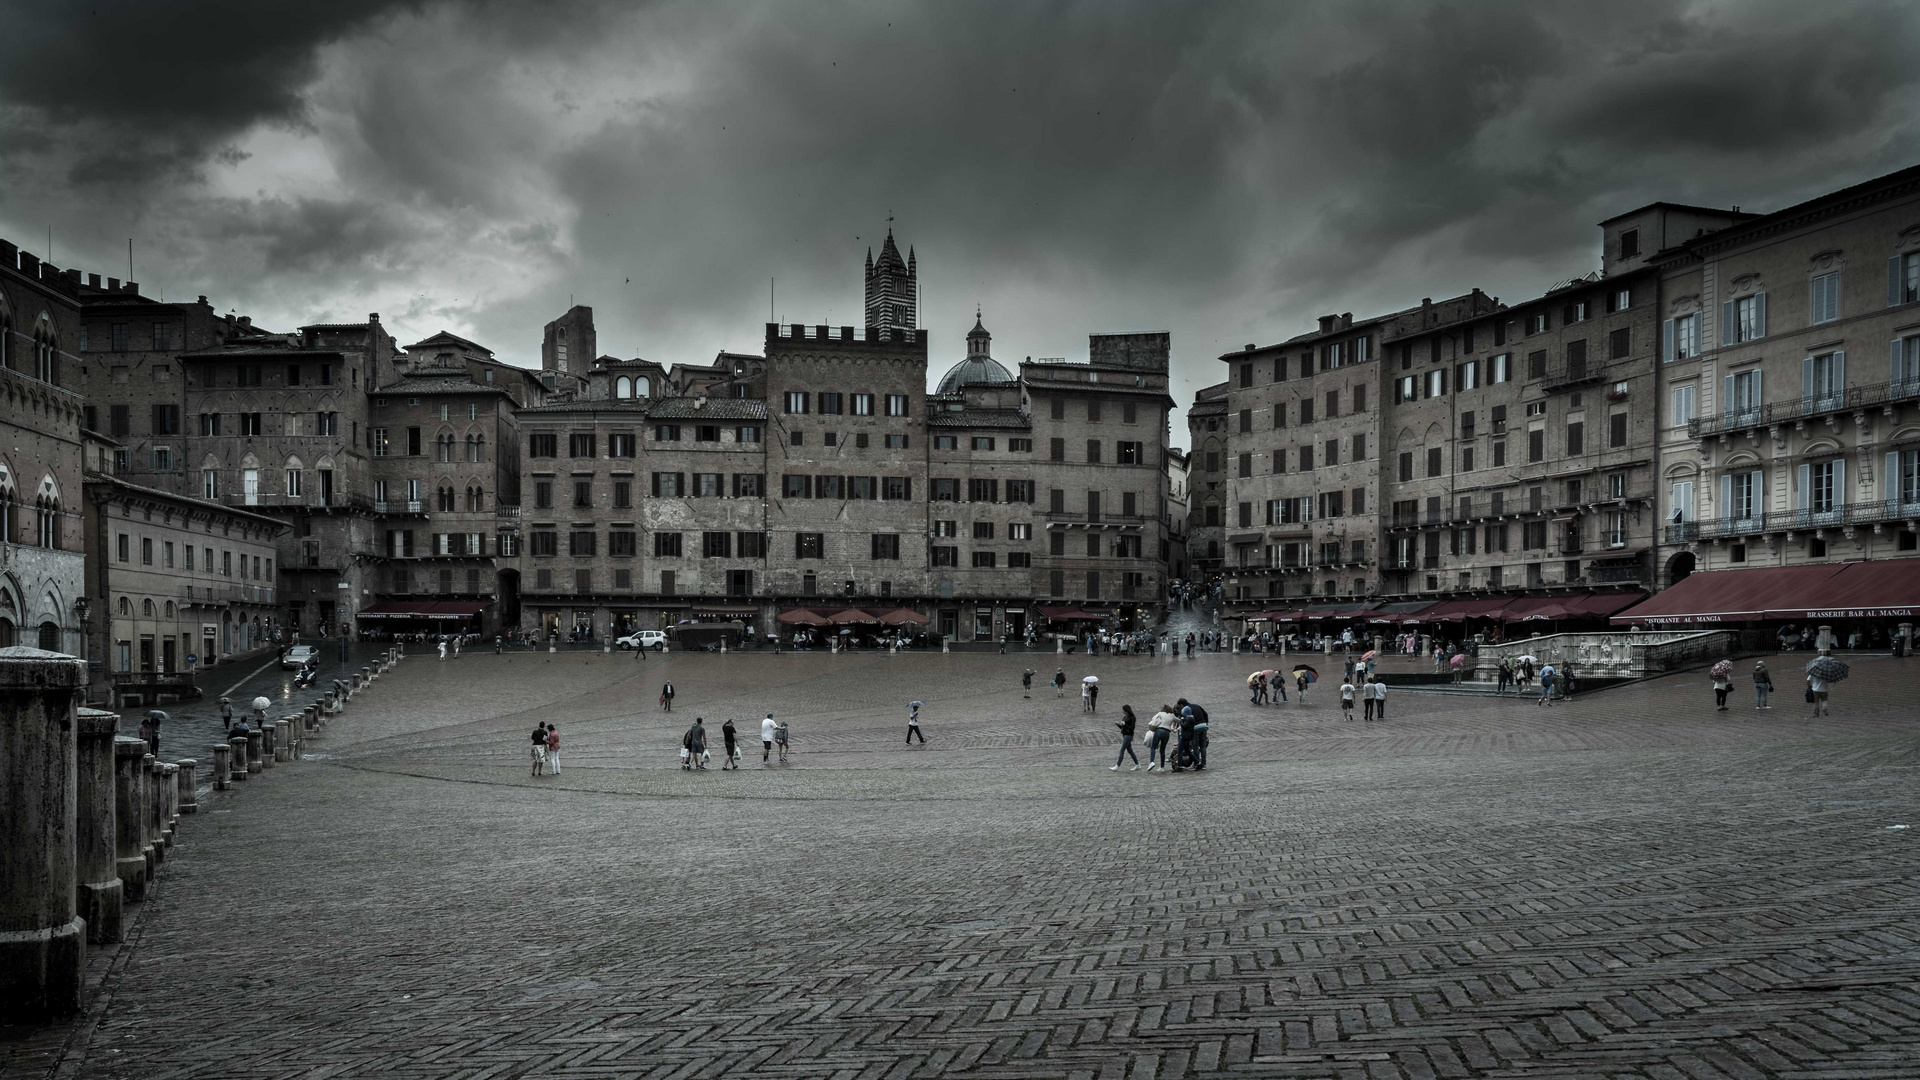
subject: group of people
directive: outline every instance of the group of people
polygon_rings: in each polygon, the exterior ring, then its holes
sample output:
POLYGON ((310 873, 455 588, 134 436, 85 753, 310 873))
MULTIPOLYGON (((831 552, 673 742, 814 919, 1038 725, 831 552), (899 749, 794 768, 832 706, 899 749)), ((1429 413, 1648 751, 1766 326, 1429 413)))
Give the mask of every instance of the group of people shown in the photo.
MULTIPOLYGON (((1829 701, 1832 684, 1813 670, 1805 674, 1805 701, 1812 706, 1811 719, 1831 715, 1829 701)), ((1756 711, 1772 711, 1770 697, 1775 688, 1768 668, 1764 660, 1756 661, 1751 677, 1756 693, 1756 711)), ((1717 711, 1728 711, 1728 700, 1733 688, 1733 674, 1730 668, 1718 674, 1710 673, 1715 694, 1717 711)))
POLYGON ((557 726, 541 722, 531 733, 532 776, 557 775, 561 773, 557 726))
MULTIPOLYGON (((768 712, 761 723, 763 750, 762 768, 788 761, 790 730, 786 720, 776 720, 773 712, 768 712)), ((684 735, 680 756, 681 768, 686 771, 705 770, 712 759, 703 718, 697 717, 684 735)), ((733 718, 726 718, 721 727, 722 769, 738 770, 744 757, 733 718)))
MULTIPOLYGON (((1147 771, 1204 771, 1207 765, 1207 752, 1209 717, 1204 707, 1182 698, 1172 705, 1164 705, 1148 720, 1147 771), (1179 740, 1169 755, 1169 746, 1177 734, 1179 740)), ((1121 719, 1115 722, 1122 740, 1116 763, 1109 771, 1117 771, 1128 759, 1132 760, 1131 771, 1140 771, 1141 764, 1132 747, 1137 728, 1137 719, 1130 705, 1123 705, 1121 719)))
POLYGON ((1575 686, 1575 679, 1571 663, 1566 661, 1557 667, 1550 662, 1539 665, 1536 673, 1536 658, 1524 655, 1519 657, 1504 657, 1495 668, 1496 695, 1527 694, 1535 683, 1537 674, 1539 694, 1536 704, 1550 707, 1556 700, 1571 700, 1575 686))

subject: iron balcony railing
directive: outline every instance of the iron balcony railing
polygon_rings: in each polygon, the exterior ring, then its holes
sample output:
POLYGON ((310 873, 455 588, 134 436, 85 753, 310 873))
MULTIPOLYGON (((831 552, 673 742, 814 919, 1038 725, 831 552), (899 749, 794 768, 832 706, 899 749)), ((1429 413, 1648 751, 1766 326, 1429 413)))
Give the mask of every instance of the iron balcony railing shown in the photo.
POLYGON ((1853 387, 1831 393, 1806 396, 1787 401, 1762 404, 1695 418, 1688 423, 1689 437, 1701 438, 1872 407, 1899 404, 1920 399, 1920 377, 1867 386, 1853 387))
POLYGON ((1838 506, 1826 510, 1798 509, 1738 517, 1715 518, 1667 526, 1669 542, 1791 531, 1854 524, 1920 519, 1920 502, 1895 500, 1874 500, 1838 506))

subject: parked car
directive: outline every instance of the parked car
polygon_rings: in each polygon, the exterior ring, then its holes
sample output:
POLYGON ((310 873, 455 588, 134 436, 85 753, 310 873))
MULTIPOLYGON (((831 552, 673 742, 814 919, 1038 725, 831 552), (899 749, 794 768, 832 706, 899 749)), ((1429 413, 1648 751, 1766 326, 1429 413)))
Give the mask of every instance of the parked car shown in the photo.
POLYGON ((615 640, 618 649, 627 650, 638 648, 659 650, 664 647, 666 640, 665 632, 657 630, 640 630, 615 640))
POLYGON ((282 669, 296 670, 317 659, 317 650, 314 646, 302 645, 296 645, 289 648, 281 663, 282 669))

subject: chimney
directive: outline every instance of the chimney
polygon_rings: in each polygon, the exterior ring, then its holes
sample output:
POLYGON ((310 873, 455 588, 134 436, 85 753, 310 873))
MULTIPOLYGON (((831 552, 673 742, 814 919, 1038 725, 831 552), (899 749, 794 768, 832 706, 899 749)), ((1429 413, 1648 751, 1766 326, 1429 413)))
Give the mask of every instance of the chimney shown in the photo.
POLYGON ((1351 328, 1353 321, 1353 316, 1351 312, 1344 312, 1341 317, 1341 325, 1343 329, 1347 329, 1351 328))
POLYGON ((1336 316, 1328 315, 1322 315, 1318 319, 1319 332, 1323 334, 1331 332, 1334 328, 1336 316))
POLYGON ((112 277, 107 277, 107 291, 118 291, 120 287, 120 283, 119 279, 112 277))
POLYGON ((378 312, 373 312, 368 315, 367 321, 371 325, 378 325, 380 321, 380 317, 378 312))
POLYGON ((1430 297, 1423 297, 1422 302, 1422 326, 1432 325, 1435 317, 1433 309, 1433 304, 1430 297))
POLYGON ((101 283, 101 279, 100 275, 96 273, 88 274, 88 285, 92 288, 96 289, 100 288, 101 283))
POLYGON ((124 290, 129 293, 138 293, 139 289, 138 283, 133 281, 128 281, 123 283, 124 290))
POLYGON ((238 324, 243 327, 251 327, 251 317, 246 315, 238 316, 238 324))
POLYGON ((198 296, 197 301, 200 306, 208 306, 208 301, 206 295, 203 294, 198 296))
POLYGON ((1250 352, 1254 351, 1257 346, 1253 343, 1247 343, 1245 346, 1245 351, 1250 352))

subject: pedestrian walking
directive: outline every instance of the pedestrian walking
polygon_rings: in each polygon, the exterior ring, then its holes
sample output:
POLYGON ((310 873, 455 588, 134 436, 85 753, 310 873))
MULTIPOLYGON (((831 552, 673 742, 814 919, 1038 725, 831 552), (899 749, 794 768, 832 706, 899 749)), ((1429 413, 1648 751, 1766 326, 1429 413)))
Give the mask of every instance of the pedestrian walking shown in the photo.
POLYGON ((1099 693, 1099 688, 1098 684, 1088 684, 1088 703, 1090 712, 1097 712, 1097 700, 1099 693))
POLYGON ((1083 712, 1092 712, 1092 707, 1091 703, 1092 699, 1091 695, 1093 684, 1088 682, 1082 681, 1082 698, 1083 712))
POLYGON ((547 758, 546 765, 550 775, 560 775, 561 770, 559 750, 560 742, 557 733, 557 725, 548 725, 546 738, 547 758))
POLYGON ((1025 669, 1022 679, 1023 698, 1031 698, 1031 686, 1033 678, 1036 673, 1033 669, 1025 669))
POLYGON ((1364 677, 1361 686, 1361 696, 1363 704, 1363 722, 1371 722, 1374 718, 1375 694, 1373 681, 1364 677))
POLYGON ((1386 683, 1377 680, 1369 684, 1373 688, 1374 696, 1374 706, 1373 719, 1384 721, 1387 690, 1386 683))
POLYGON ((729 717, 723 722, 722 731, 724 756, 723 763, 723 770, 730 768, 737 771, 739 760, 741 756, 737 744, 737 733, 733 720, 729 717))
POLYGON ((706 747, 706 732, 701 718, 697 716, 684 738, 685 747, 688 751, 690 768, 705 769, 708 757, 706 747))
POLYGON ((921 745, 925 744, 924 736, 920 729, 919 722, 919 713, 923 703, 919 701, 912 701, 909 706, 908 728, 905 742, 910 746, 916 737, 920 739, 921 745))
POLYGON ((1115 765, 1110 767, 1110 771, 1118 771, 1122 761, 1130 757, 1134 760, 1131 771, 1139 771, 1140 765, 1132 746, 1136 725, 1136 718, 1130 705, 1122 704, 1122 719, 1116 722, 1122 738, 1122 743, 1115 765))
POLYGON ((1536 705, 1552 706, 1556 671, 1551 663, 1545 663, 1540 670, 1540 679, 1541 695, 1536 705))
POLYGON ((779 726, 775 721, 773 713, 768 712, 762 722, 761 727, 763 746, 763 767, 767 767, 770 763, 775 739, 779 731, 779 726))
POLYGON ((1304 669, 1296 675, 1296 691, 1298 695, 1299 703, 1304 706, 1306 703, 1305 698, 1310 681, 1304 669))
POLYGON ((787 721, 781 720, 775 730, 775 741, 778 753, 777 755, 778 761, 783 763, 787 761, 790 741, 790 731, 787 721))
POLYGON ((446 640, 443 637, 438 643, 438 659, 442 661, 447 660, 448 648, 446 640))
POLYGON ((536 777, 541 775, 547 758, 547 746, 546 725, 543 721, 532 732, 531 752, 532 756, 531 775, 536 777))
POLYGON ((1503 658, 1496 667, 1496 694, 1504 696, 1508 691, 1512 678, 1511 658, 1503 658))
POLYGON ((1053 685, 1056 691, 1056 699, 1060 698, 1064 696, 1064 688, 1067 682, 1067 679, 1063 668, 1058 670, 1053 678, 1053 685))
POLYGON ((1771 711, 1769 700, 1773 687, 1768 669, 1764 661, 1757 661, 1753 674, 1757 702, 1756 709, 1771 711))
POLYGON ((672 712, 672 702, 675 695, 675 688, 671 682, 666 682, 663 686, 660 696, 660 704, 664 711, 668 712, 672 712))
POLYGON ((1350 680, 1343 683, 1340 688, 1341 706, 1344 720, 1349 721, 1353 719, 1354 704, 1356 688, 1350 680))
POLYGON ((1830 717, 1829 692, 1830 683, 1809 672, 1807 676, 1807 700, 1813 706, 1812 718, 1820 718, 1823 714, 1830 717))
POLYGON ((1163 704, 1161 708, 1149 721, 1149 737, 1148 748, 1149 752, 1148 771, 1166 768, 1166 747, 1172 732, 1178 724, 1178 717, 1174 714, 1172 706, 1163 704))
POLYGON ((223 696, 218 700, 223 724, 223 730, 230 730, 233 723, 233 709, 229 697, 223 696))

